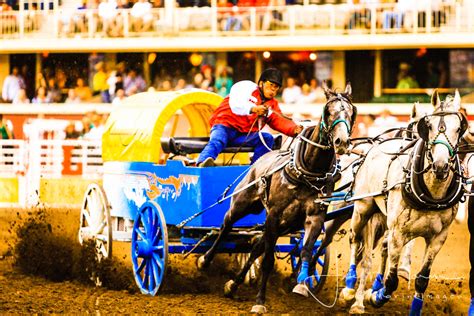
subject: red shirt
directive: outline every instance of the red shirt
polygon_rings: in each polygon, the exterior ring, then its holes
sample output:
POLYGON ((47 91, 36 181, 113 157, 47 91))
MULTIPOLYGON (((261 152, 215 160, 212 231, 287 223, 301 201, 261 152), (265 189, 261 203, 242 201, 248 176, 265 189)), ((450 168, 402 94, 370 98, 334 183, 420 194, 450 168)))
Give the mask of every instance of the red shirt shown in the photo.
POLYGON ((268 100, 264 103, 260 95, 259 87, 254 82, 248 81, 240 81, 232 86, 230 93, 222 102, 210 118, 210 125, 220 124, 234 128, 243 133, 247 133, 251 130, 253 132, 257 132, 259 128, 258 122, 255 122, 258 117, 256 113, 249 113, 252 106, 264 104, 269 107, 269 114, 264 120, 264 125, 267 124, 273 129, 289 136, 294 136, 295 132, 296 124, 292 121, 283 117, 279 108, 278 101, 274 99, 268 100))

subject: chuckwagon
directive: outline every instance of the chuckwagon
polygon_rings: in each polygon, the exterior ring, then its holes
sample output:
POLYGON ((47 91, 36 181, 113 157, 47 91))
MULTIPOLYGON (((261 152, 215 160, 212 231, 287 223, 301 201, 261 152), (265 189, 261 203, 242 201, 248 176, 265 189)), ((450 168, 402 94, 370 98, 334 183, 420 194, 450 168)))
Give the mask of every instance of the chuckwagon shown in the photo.
MULTIPOLYGON (((130 241, 133 271, 137 285, 143 294, 156 295, 165 275, 169 254, 203 253, 209 248, 221 225, 225 212, 229 209, 230 198, 236 183, 248 169, 250 148, 228 148, 218 159, 223 165, 209 168, 200 168, 193 165, 193 160, 205 145, 209 135, 209 117, 222 100, 221 96, 205 91, 193 89, 173 92, 152 92, 142 93, 129 98, 121 105, 114 109, 108 119, 102 140, 103 178, 102 184, 93 183, 87 189, 81 211, 79 237, 81 243, 87 239, 95 239, 98 254, 103 257, 112 256, 112 241, 130 241), (233 164, 224 165, 232 157, 233 164)), ((247 216, 237 223, 229 237, 218 249, 223 253, 237 253, 243 256, 249 253, 254 237, 262 233, 261 227, 265 220, 265 210, 259 214, 247 216)), ((297 269, 303 236, 301 232, 281 239, 275 250, 290 255, 292 268, 297 269)), ((314 279, 315 289, 320 288, 324 283, 329 265, 329 252, 327 248, 316 263, 314 279)), ((281 145, 281 137, 275 143, 281 145)), ((315 249, 321 244, 318 239, 315 249)))

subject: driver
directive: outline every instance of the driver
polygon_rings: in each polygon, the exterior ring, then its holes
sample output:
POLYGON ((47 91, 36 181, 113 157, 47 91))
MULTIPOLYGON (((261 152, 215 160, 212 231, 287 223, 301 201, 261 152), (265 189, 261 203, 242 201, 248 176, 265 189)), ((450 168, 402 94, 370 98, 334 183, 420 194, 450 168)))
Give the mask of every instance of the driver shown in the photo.
POLYGON ((298 135, 303 129, 303 127, 284 117, 275 98, 282 85, 282 74, 278 69, 268 68, 262 72, 257 83, 247 80, 237 82, 232 87, 229 94, 222 102, 212 115, 210 121, 211 129, 209 142, 198 157, 197 165, 202 167, 215 166, 214 161, 226 146, 239 147, 244 145, 256 148, 250 163, 254 162, 270 150, 266 147, 272 148, 274 140, 272 134, 264 132, 262 134, 265 144, 260 139, 258 132, 266 123, 273 129, 291 137, 298 135), (256 122, 261 118, 261 125, 256 122))

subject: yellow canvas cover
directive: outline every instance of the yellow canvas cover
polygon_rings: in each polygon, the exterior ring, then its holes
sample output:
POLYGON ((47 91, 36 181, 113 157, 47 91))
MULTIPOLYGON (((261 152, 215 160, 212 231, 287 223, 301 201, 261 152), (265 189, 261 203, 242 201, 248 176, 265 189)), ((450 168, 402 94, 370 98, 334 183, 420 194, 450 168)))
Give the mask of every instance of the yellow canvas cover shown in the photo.
POLYGON ((186 135, 171 135, 175 136, 185 136, 196 137, 209 136, 210 129, 209 124, 209 119, 213 112, 222 101, 222 97, 214 93, 197 89, 187 89, 178 91, 166 92, 150 92, 140 93, 127 98, 124 102, 113 110, 108 118, 102 140, 102 157, 104 162, 111 161, 134 162, 146 162, 159 163, 162 156, 162 150, 160 140, 167 124, 173 116, 181 110, 190 125, 186 135))

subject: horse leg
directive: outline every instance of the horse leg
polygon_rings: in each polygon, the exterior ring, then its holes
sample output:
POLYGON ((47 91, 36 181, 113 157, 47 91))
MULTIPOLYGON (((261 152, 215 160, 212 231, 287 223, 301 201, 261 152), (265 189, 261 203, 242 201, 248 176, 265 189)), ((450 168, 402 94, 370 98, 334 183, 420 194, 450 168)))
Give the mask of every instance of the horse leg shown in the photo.
POLYGON ((232 229, 234 223, 248 214, 253 213, 248 209, 252 210, 257 209, 263 209, 263 205, 259 202, 255 202, 250 206, 245 202, 240 203, 236 200, 232 206, 226 213, 224 217, 223 223, 220 229, 218 236, 209 250, 203 255, 198 258, 197 265, 198 269, 201 270, 207 268, 214 257, 221 241, 224 240, 232 229))
POLYGON ((432 238, 428 241, 426 241, 427 245, 424 256, 421 271, 416 275, 415 286, 415 294, 412 303, 409 316, 421 315, 421 313, 423 302, 423 295, 427 287, 429 282, 429 278, 431 267, 436 256, 444 244, 447 238, 448 234, 448 225, 437 235, 432 238))
POLYGON ((265 247, 264 239, 260 236, 255 242, 249 257, 242 269, 241 269, 237 275, 233 280, 229 280, 225 285, 224 290, 224 296, 229 297, 233 297, 233 296, 237 289, 244 281, 247 273, 254 262, 257 258, 261 256, 264 251, 265 247))
POLYGON ((388 231, 388 248, 389 270, 388 275, 384 283, 384 287, 378 290, 373 292, 369 302, 375 307, 380 307, 390 300, 392 293, 397 289, 398 285, 398 277, 397 273, 399 261, 401 254, 402 249, 406 242, 406 238, 398 229, 393 229, 388 231))
POLYGON ((312 268, 315 267, 317 260, 322 253, 325 249, 332 241, 334 236, 340 228, 345 222, 351 218, 351 214, 349 213, 336 218, 325 224, 325 234, 320 246, 317 250, 316 254, 312 258, 310 265, 310 273, 312 268))
POLYGON ((309 277, 309 269, 313 251, 314 245, 321 231, 324 220, 324 213, 318 213, 320 214, 306 216, 305 225, 305 234, 304 243, 301 252, 301 268, 299 273, 297 279, 298 284, 293 288, 293 293, 299 294, 307 297, 308 295, 306 284, 305 285, 306 281, 309 277))
POLYGON ((356 300, 350 309, 349 313, 354 314, 363 314, 365 311, 364 302, 366 279, 371 270, 372 264, 372 254, 374 247, 376 235, 376 230, 380 227, 376 226, 380 224, 378 214, 374 214, 369 222, 371 224, 365 226, 362 231, 363 237, 362 255, 362 259, 360 260, 361 272, 358 289, 355 295, 356 300))
POLYGON ((407 244, 406 244, 403 250, 403 254, 401 258, 401 261, 400 266, 398 269, 398 276, 406 280, 407 281, 409 281, 410 276, 411 264, 411 253, 415 242, 416 241, 412 240, 407 244))
POLYGON ((260 314, 267 312, 265 305, 266 289, 268 279, 271 272, 273 270, 275 258, 274 257, 274 249, 279 236, 278 231, 278 219, 274 216, 268 215, 266 221, 265 225, 265 229, 263 237, 264 243, 264 253, 261 266, 262 272, 261 282, 259 291, 257 295, 256 304, 252 308, 251 312, 260 314))
POLYGON ((346 276, 346 287, 340 292, 340 297, 343 302, 348 302, 353 300, 355 296, 355 286, 357 279, 356 267, 358 254, 363 237, 362 234, 362 230, 367 224, 372 215, 372 211, 374 200, 362 200, 356 201, 354 205, 354 211, 351 220, 350 245, 351 250, 350 257, 350 266, 346 276))

